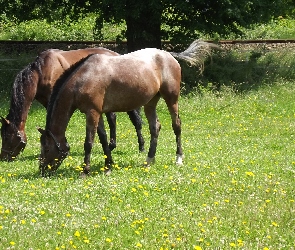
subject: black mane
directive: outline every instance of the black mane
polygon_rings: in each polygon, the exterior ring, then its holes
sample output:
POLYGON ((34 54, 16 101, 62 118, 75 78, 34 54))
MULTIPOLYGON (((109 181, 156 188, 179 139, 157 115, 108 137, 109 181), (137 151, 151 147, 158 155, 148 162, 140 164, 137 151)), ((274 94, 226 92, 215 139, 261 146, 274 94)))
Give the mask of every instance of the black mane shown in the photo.
POLYGON ((70 66, 70 68, 66 69, 63 73, 57 80, 53 88, 50 98, 47 108, 46 125, 46 129, 48 125, 51 118, 51 114, 52 114, 55 101, 59 100, 58 99, 57 97, 59 92, 64 85, 65 84, 67 83, 68 78, 70 78, 73 72, 75 72, 89 57, 93 55, 94 54, 91 54, 86 57, 81 59, 81 60, 70 66))
POLYGON ((21 115, 26 97, 24 92, 26 88, 35 87, 32 83, 33 79, 32 78, 32 74, 34 70, 38 70, 37 71, 40 76, 41 72, 41 66, 43 63, 43 59, 39 57, 37 57, 35 61, 29 64, 22 70, 18 73, 15 79, 12 90, 10 102, 10 107, 9 112, 6 118, 11 121, 15 124, 19 124, 21 121, 21 115))

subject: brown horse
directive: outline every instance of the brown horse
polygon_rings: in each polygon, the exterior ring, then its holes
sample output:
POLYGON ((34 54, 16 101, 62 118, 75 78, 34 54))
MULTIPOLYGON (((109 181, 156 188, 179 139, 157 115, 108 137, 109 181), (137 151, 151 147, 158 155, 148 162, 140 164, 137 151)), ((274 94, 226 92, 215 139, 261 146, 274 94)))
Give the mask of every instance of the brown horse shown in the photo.
MULTIPOLYGON (((98 48, 91 48, 67 51, 52 49, 44 51, 37 57, 35 61, 31 63, 21 71, 17 75, 13 86, 9 112, 6 118, 0 117, 0 121, 2 124, 1 131, 2 143, 0 159, 5 160, 12 160, 25 148, 27 141, 25 130, 25 125, 30 107, 34 99, 41 103, 45 107, 47 107, 52 90, 55 83, 62 73, 72 65, 91 54, 103 54, 111 56, 119 56, 116 52, 100 47, 98 48)), ((127 111, 129 116, 136 129, 138 137, 139 149, 142 152, 144 148, 144 140, 141 134, 141 127, 142 129, 141 119, 137 111, 127 111)), ((116 147, 116 117, 115 113, 108 113, 106 114, 110 129, 110 142, 109 147, 112 149, 116 147)))
MULTIPOLYGON (((77 109, 86 114, 86 136, 84 146, 85 153, 83 174, 88 174, 90 170, 90 156, 96 130, 102 120, 100 115, 107 112, 123 112, 144 106, 144 111, 148 121, 151 136, 149 149, 145 164, 148 165, 154 161, 159 133, 161 126, 156 113, 156 107, 160 97, 164 99, 169 110, 176 139, 176 164, 182 164, 183 154, 181 143, 181 122, 178 110, 178 99, 180 94, 181 68, 175 57, 184 59, 193 64, 202 62, 200 55, 207 54, 210 48, 208 43, 195 41, 186 51, 176 54, 153 48, 142 49, 125 55, 113 57, 102 55, 92 55, 82 60, 65 72, 57 82, 52 93, 47 111, 46 124, 45 130, 39 128, 41 136, 40 172, 44 176, 47 172, 55 171, 69 152, 69 147, 65 135, 66 128, 73 112, 77 109)), ((103 149, 106 156, 105 164, 108 174, 113 163, 111 152, 107 146, 107 142, 104 138, 103 149)))

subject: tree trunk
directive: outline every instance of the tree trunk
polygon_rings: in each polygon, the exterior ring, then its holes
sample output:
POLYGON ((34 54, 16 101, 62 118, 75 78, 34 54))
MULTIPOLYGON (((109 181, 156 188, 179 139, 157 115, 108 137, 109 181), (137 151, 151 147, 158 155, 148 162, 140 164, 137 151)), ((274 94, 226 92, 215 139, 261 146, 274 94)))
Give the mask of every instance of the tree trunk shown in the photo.
POLYGON ((155 8, 155 4, 154 1, 149 1, 143 6, 138 6, 138 1, 131 0, 127 0, 126 5, 126 11, 127 15, 126 20, 127 30, 126 34, 127 40, 127 48, 129 52, 145 48, 156 48, 161 49, 161 16, 162 12, 160 8, 155 8))

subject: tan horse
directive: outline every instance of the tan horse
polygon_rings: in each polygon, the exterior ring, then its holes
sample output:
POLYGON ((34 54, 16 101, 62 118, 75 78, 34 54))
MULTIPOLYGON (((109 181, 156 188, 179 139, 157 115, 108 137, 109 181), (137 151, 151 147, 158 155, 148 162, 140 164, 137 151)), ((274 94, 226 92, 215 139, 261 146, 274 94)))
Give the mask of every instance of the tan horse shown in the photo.
MULTIPOLYGON (((207 43, 195 41, 185 52, 177 54, 153 48, 144 49, 120 56, 112 57, 102 55, 92 55, 82 60, 65 72, 57 82, 54 88, 47 111, 46 124, 45 130, 39 128, 41 136, 40 170, 42 175, 57 169, 68 154, 69 148, 65 135, 66 128, 73 112, 77 109, 86 114, 86 136, 84 146, 85 153, 83 174, 88 174, 90 170, 90 156, 96 130, 101 120, 101 114, 109 112, 123 112, 144 106, 144 111, 148 121, 151 136, 149 149, 145 164, 149 165, 154 161, 159 133, 161 126, 156 113, 156 107, 160 97, 164 98, 172 120, 172 125, 176 138, 176 164, 182 164, 183 154, 181 143, 181 122, 178 109, 178 99, 180 94, 181 68, 175 57, 184 59, 191 63, 200 62, 200 51, 205 50, 207 54, 210 47, 207 43)), ((107 146, 107 142, 104 138, 103 149, 106 156, 105 163, 108 174, 113 163, 111 152, 107 146)))
MULTIPOLYGON (((6 118, 0 117, 0 121, 2 124, 1 131, 2 143, 0 159, 5 160, 12 160, 25 148, 27 141, 25 130, 25 125, 30 107, 34 99, 41 103, 45 107, 47 107, 51 93, 56 81, 62 74, 62 73, 72 65, 91 54, 103 54, 111 56, 118 56, 119 54, 113 51, 101 47, 97 48, 91 48, 67 51, 52 49, 44 51, 37 57, 35 61, 31 63, 16 76, 12 91, 9 113, 6 118)), ((144 146, 144 141, 141 132, 142 125, 141 123, 141 119, 137 111, 128 111, 129 116, 137 131, 139 146, 139 150, 143 152, 144 146)), ((112 149, 116 147, 116 117, 115 113, 108 113, 106 114, 110 128, 110 148, 112 149)))

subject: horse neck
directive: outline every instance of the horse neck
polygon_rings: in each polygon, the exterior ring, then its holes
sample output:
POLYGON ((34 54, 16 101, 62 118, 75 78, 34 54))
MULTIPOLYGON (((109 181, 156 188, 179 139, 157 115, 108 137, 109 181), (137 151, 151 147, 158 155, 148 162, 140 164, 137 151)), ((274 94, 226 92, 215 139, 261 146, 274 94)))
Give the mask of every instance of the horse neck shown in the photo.
POLYGON ((57 97, 53 104, 49 103, 49 105, 46 120, 46 129, 50 130, 55 136, 59 139, 65 138, 65 132, 67 128, 70 119, 75 109, 73 105, 72 104, 72 99, 71 101, 72 96, 71 94, 71 97, 63 97, 61 94, 61 97, 57 97))
POLYGON ((34 70, 32 70, 30 65, 20 72, 17 76, 14 83, 12 92, 9 112, 7 118, 10 122, 14 123, 18 130, 24 131, 26 122, 28 115, 29 110, 32 103, 36 94, 39 77, 38 73, 34 70))

